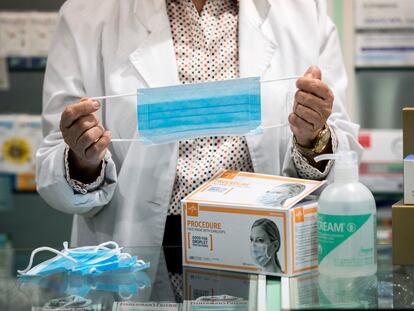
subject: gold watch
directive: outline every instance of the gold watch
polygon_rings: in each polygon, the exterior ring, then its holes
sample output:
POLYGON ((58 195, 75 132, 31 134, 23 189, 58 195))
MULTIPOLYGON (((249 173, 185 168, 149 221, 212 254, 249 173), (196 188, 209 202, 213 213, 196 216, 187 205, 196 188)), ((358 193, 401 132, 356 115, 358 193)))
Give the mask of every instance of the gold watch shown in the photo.
POLYGON ((313 156, 319 154, 324 150, 325 150, 327 146, 330 142, 331 137, 331 133, 329 127, 325 124, 324 128, 319 132, 314 142, 314 143, 313 147, 309 148, 303 146, 298 143, 295 136, 293 136, 293 141, 301 153, 305 156, 313 156))

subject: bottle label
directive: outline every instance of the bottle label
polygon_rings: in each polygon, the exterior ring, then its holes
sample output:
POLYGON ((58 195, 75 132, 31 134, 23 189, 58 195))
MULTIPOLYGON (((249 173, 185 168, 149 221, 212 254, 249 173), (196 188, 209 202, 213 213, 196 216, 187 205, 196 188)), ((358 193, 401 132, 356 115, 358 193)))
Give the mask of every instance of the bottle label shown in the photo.
POLYGON ((352 236, 367 222, 371 215, 372 214, 354 215, 350 216, 318 214, 317 224, 318 230, 318 262, 320 263, 326 256, 340 245, 346 240, 352 236))

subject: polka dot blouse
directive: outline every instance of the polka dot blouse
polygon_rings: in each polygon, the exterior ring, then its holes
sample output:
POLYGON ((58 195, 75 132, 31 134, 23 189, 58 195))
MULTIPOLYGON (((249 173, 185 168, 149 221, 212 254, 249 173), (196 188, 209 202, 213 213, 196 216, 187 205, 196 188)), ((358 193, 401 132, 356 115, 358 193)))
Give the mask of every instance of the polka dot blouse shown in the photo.
MULTIPOLYGON (((238 0, 207 0, 200 15, 195 7, 192 0, 167 0, 167 8, 171 29, 180 81, 184 84, 207 81, 231 79, 239 77, 238 40, 238 0)), ((190 193, 213 176, 219 169, 233 169, 251 172, 253 168, 245 137, 206 137, 179 142, 179 151, 175 181, 168 214, 178 215, 180 211, 180 201, 190 193)), ((306 171, 310 164, 304 162, 303 158, 296 158, 295 164, 301 164, 300 169, 306 171)))
MULTIPOLYGON (((237 78, 239 74, 238 49, 238 8, 237 1, 227 0, 211 0, 207 1, 200 15, 191 0, 167 0, 167 5, 179 74, 180 82, 189 83, 237 78)), ((180 200, 209 179, 220 169, 235 169, 245 171, 253 171, 252 165, 245 137, 207 137, 180 142, 176 176, 170 205, 169 214, 180 214, 180 200)))

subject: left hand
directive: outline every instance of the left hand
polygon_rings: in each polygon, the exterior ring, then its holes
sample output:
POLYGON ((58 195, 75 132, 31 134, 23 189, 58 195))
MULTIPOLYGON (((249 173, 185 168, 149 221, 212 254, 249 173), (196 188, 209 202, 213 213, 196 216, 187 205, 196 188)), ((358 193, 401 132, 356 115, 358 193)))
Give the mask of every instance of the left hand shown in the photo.
POLYGON ((297 140, 297 143, 304 147, 313 148, 314 141, 318 134, 324 127, 329 116, 331 115, 334 98, 333 92, 330 89, 325 83, 321 81, 322 75, 320 70, 317 66, 312 66, 305 72, 304 77, 297 80, 296 84, 298 89, 295 95, 295 99, 292 113, 288 117, 290 127, 297 140))

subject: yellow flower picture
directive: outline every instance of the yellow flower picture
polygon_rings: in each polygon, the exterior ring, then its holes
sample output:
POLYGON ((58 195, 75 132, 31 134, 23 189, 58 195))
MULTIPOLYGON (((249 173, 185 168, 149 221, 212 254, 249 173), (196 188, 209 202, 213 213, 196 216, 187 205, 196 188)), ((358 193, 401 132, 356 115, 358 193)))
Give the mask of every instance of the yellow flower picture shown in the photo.
POLYGON ((1 152, 6 162, 8 162, 17 165, 22 165, 27 163, 30 161, 32 154, 32 149, 30 145, 26 139, 19 137, 12 137, 5 140, 1 149, 1 152))

